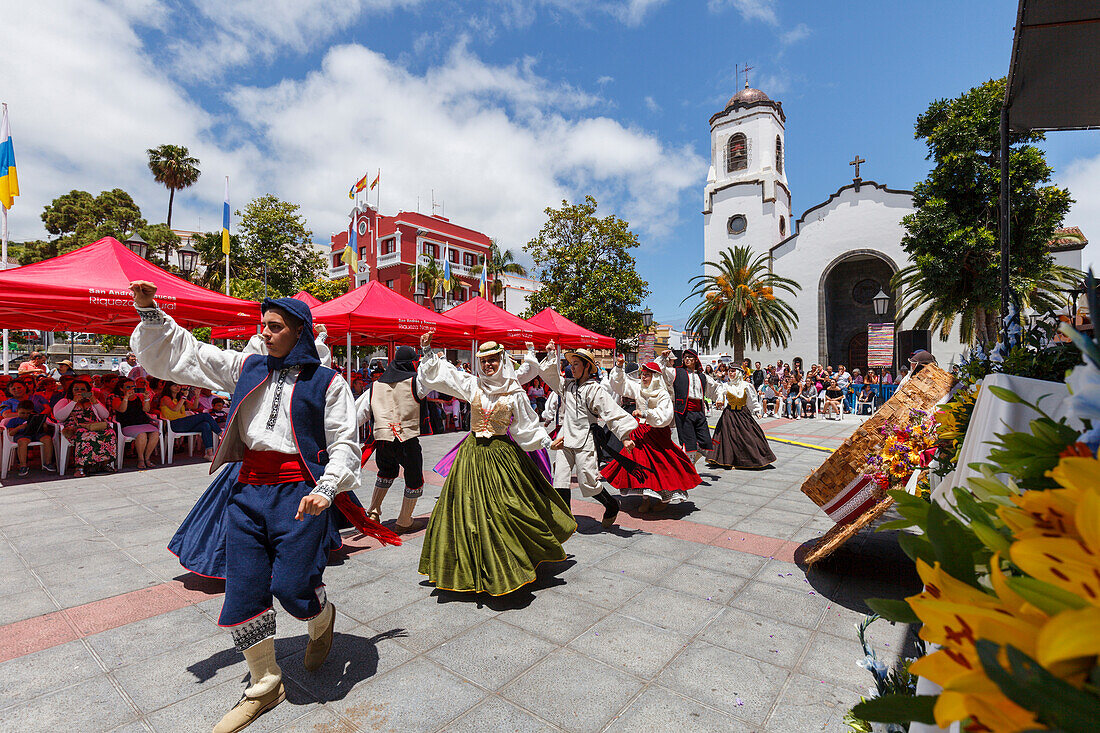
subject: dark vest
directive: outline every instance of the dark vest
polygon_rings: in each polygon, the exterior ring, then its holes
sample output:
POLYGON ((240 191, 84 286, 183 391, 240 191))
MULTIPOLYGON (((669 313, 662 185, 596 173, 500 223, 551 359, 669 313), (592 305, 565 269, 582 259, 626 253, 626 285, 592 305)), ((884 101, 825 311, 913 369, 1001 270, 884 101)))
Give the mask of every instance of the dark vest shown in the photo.
MULTIPOLYGON (((689 373, 684 367, 676 367, 676 375, 673 382, 674 411, 678 414, 685 414, 686 412, 689 387, 689 373)), ((707 386, 707 380, 704 373, 699 372, 697 373, 701 380, 702 392, 705 397, 707 386)))
MULTIPOLYGON (((337 374, 333 369, 318 365, 306 365, 300 369, 289 396, 290 406, 291 428, 300 459, 307 470, 306 483, 312 486, 323 473, 328 460, 327 445, 324 423, 327 389, 337 374)), ((246 397, 265 383, 274 374, 268 371, 265 356, 254 354, 246 358, 232 396, 228 417, 223 435, 233 435, 234 423, 240 405, 246 397)), ((211 474, 223 461, 222 450, 228 441, 223 441, 211 467, 211 474)), ((233 457, 225 456, 226 460, 240 460, 233 457)))

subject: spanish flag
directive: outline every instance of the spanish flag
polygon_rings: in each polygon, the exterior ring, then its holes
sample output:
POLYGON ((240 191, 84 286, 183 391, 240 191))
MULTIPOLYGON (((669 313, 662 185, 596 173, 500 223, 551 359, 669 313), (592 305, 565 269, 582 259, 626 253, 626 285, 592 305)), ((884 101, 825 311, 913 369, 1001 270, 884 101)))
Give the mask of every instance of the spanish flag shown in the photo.
POLYGON ((20 194, 19 190, 14 151, 10 130, 6 103, 3 107, 2 120, 0 124, 0 203, 6 210, 12 207, 14 198, 20 194))
POLYGON ((349 191, 349 199, 354 199, 356 194, 360 192, 366 188, 368 174, 366 174, 353 185, 349 191))

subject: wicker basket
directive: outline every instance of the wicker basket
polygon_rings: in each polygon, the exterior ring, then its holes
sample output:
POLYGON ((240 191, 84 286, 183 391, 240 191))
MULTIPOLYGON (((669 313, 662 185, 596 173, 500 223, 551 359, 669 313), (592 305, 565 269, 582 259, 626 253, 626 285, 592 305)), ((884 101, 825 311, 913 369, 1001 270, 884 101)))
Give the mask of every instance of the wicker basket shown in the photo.
MULTIPOLYGON (((897 390, 877 412, 853 432, 805 481, 801 490, 838 523, 826 536, 829 553, 868 523, 868 514, 881 515, 893 502, 874 482, 864 478, 863 473, 869 454, 879 449, 883 440, 879 430, 886 421, 906 422, 910 409, 929 410, 950 391, 955 378, 935 365, 926 366, 897 390)), ((813 562, 828 554, 817 551, 824 548, 820 543, 813 554, 813 562)))

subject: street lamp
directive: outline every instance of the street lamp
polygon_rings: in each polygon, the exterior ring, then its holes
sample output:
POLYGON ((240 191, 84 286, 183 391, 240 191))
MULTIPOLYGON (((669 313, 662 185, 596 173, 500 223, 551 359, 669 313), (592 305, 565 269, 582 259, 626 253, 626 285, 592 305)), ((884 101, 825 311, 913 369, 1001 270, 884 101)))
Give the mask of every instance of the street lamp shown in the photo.
POLYGON ((436 312, 442 312, 445 301, 445 297, 441 294, 440 294, 433 297, 433 302, 436 312))
POLYGON ((188 280, 191 274, 195 269, 198 261, 199 253, 189 242, 186 242, 177 250, 180 270, 188 280))
POLYGON ((643 321, 643 325, 647 333, 652 325, 653 319, 653 313, 648 307, 641 313, 643 321))
POLYGON ((423 306, 425 301, 425 295, 422 293, 416 293, 414 296, 414 300, 418 305, 423 306))
POLYGON ((710 331, 709 326, 703 325, 700 329, 701 344, 699 345, 702 347, 709 343, 708 338, 710 331))
POLYGON ((885 315, 889 308, 890 302, 890 297, 880 288, 879 292, 872 299, 875 316, 881 317, 885 315))
POLYGON ((143 259, 145 258, 148 250, 148 243, 136 232, 123 242, 126 247, 143 259))

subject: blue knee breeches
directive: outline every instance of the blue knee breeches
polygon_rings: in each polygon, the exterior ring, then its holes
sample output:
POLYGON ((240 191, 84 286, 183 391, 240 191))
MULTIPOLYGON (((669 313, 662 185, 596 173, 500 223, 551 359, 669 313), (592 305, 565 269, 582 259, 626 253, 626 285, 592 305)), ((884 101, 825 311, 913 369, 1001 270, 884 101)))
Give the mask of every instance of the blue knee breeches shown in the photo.
POLYGON ((333 508, 327 509, 319 515, 305 515, 300 522, 295 517, 301 498, 310 493, 311 488, 304 482, 271 485, 256 485, 237 483, 231 491, 227 507, 226 556, 226 591, 219 622, 222 627, 238 626, 272 608, 274 596, 288 613, 303 621, 313 617, 322 611, 324 594, 322 577, 331 547, 328 539, 335 530, 333 508))

